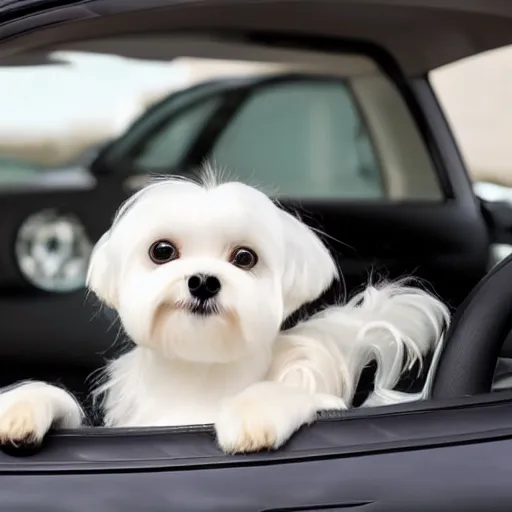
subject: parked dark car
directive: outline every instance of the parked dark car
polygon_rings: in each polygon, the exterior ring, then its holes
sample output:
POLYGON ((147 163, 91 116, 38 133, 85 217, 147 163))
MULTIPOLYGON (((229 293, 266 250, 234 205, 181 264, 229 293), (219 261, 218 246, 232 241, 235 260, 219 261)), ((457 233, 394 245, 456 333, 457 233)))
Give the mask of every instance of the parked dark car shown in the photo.
MULTIPOLYGON (((98 308, 77 282, 92 245, 106 229, 118 205, 153 173, 191 173, 206 159, 268 187, 286 208, 300 208, 309 224, 324 231, 345 277, 346 290, 332 290, 330 294, 351 293, 365 284, 371 274, 395 278, 409 273, 422 278, 457 311, 439 359, 432 366, 433 381, 425 401, 386 407, 357 409, 325 418, 302 430, 279 452, 227 457, 216 447, 211 426, 125 429, 86 428, 52 434, 39 451, 28 453, 6 447, 0 455, 0 504, 5 511, 139 511, 279 511, 332 510, 405 511, 422 510, 509 511, 512 503, 512 389, 494 384, 508 375, 512 350, 504 342, 512 327, 512 264, 507 259, 489 272, 490 242, 509 240, 508 210, 477 201, 462 158, 427 77, 430 69, 512 42, 512 5, 504 0, 334 0, 209 0, 186 2, 167 0, 19 0, 0 3, 0 67, 46 65, 55 51, 73 51, 159 61, 180 57, 280 63, 282 70, 204 80, 160 101, 118 137, 101 148, 88 167, 94 182, 60 187, 0 188, 0 386, 27 378, 60 382, 84 399, 90 374, 99 368, 117 336, 110 316, 98 308), (75 230, 72 258, 61 262, 54 279, 63 286, 52 289, 30 252, 39 225, 62 222, 75 230)), ((48 237, 46 251, 53 254, 60 241, 48 237)))

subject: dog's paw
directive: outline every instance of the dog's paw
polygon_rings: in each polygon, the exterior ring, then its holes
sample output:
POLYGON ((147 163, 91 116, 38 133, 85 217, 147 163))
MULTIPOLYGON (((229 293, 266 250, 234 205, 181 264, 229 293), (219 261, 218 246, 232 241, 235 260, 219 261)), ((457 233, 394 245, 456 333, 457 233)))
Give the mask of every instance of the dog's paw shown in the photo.
POLYGON ((238 397, 222 408, 219 419, 216 424, 216 432, 219 445, 225 453, 240 453, 255 452, 276 447, 278 443, 278 427, 276 419, 269 416, 263 405, 245 397, 238 397))
POLYGON ((276 449, 288 440, 295 431, 305 424, 309 424, 315 420, 319 411, 330 409, 346 409, 343 399, 331 395, 319 394, 311 395, 300 390, 276 383, 266 382, 252 386, 240 394, 225 401, 215 426, 218 443, 223 451, 230 454, 255 452, 276 449))
POLYGON ((29 382, 0 393, 0 445, 39 445, 52 426, 54 425, 64 428, 78 427, 81 423, 83 414, 79 406, 70 394, 59 388, 40 382, 29 382))
POLYGON ((0 444, 12 444, 16 445, 23 444, 39 444, 44 436, 47 430, 37 419, 38 414, 37 407, 33 402, 26 400, 10 405, 0 412, 0 444))

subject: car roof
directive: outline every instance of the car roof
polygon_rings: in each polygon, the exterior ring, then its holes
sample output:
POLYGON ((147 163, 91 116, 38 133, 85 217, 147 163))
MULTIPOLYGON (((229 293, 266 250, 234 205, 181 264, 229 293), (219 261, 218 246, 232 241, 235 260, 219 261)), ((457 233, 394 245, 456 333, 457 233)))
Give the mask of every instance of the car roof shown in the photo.
MULTIPOLYGON (((182 29, 260 31, 306 37, 338 38, 377 45, 392 54, 404 72, 409 75, 417 75, 465 57, 509 44, 512 40, 512 1, 508 0, 127 0, 123 2, 116 0, 12 0, 3 3, 0 9, 0 23, 5 23, 0 32, 0 39, 35 30, 37 21, 36 13, 44 11, 44 22, 40 24, 63 33, 63 24, 72 21, 86 24, 117 15, 122 16, 124 25, 134 29, 169 30, 182 29), (50 10, 57 15, 58 24, 52 27, 50 10)), ((80 35, 81 25, 73 23, 68 37, 80 35)))

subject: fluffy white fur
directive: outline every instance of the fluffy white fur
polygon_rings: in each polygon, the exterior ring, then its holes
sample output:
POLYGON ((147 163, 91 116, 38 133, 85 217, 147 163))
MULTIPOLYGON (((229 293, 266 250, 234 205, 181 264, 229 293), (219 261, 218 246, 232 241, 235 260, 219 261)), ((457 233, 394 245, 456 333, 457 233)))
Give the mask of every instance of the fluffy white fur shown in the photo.
MULTIPOLYGON (((99 240, 92 255, 88 279, 89 288, 103 301, 118 312, 124 330, 137 346, 108 365, 105 381, 95 392, 102 397, 106 425, 113 427, 159 426, 214 423, 220 448, 233 454, 280 447, 300 426, 314 421, 319 410, 345 408, 350 405, 358 377, 367 362, 375 357, 379 364, 375 393, 369 401, 373 404, 407 400, 406 396, 392 391, 402 372, 404 359, 408 365, 420 360, 438 343, 449 314, 445 306, 430 294, 405 282, 371 286, 344 305, 331 307, 286 331, 279 330, 283 320, 300 306, 319 297, 338 276, 334 260, 317 235, 303 223, 274 204, 263 192, 237 182, 198 184, 178 179, 158 181, 135 194, 121 207, 110 230, 99 240), (200 315, 192 311, 194 303, 187 287, 188 277, 199 273, 217 276, 221 284, 212 313, 200 315), (155 264, 147 254, 151 244, 161 239, 171 241, 179 249, 179 258, 164 264, 155 264), (257 264, 248 271, 231 264, 229 255, 238 247, 248 247, 258 254, 257 264)), ((80 426, 83 416, 77 404, 66 392, 45 383, 32 382, 0 393, 0 438, 4 441, 41 440, 52 424, 65 427, 80 426)))

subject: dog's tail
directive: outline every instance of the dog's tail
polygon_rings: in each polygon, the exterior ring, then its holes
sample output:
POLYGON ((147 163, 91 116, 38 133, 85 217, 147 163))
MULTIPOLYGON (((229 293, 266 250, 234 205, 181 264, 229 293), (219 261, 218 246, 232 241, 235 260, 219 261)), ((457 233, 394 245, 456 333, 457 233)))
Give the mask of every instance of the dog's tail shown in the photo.
MULTIPOLYGON (((383 404, 409 400, 408 395, 399 393, 393 391, 403 373, 410 370, 417 362, 421 370, 426 355, 434 351, 438 346, 449 323, 450 316, 448 308, 437 298, 421 288, 412 285, 406 280, 393 282, 383 282, 377 285, 370 285, 344 305, 327 308, 291 330, 309 338, 328 341, 331 346, 336 346, 336 357, 345 359, 348 375, 344 380, 350 384, 345 386, 343 396, 350 404, 358 380, 364 367, 373 360, 377 363, 373 401, 379 396, 383 404)), ((411 401, 417 395, 411 394, 411 401)))

